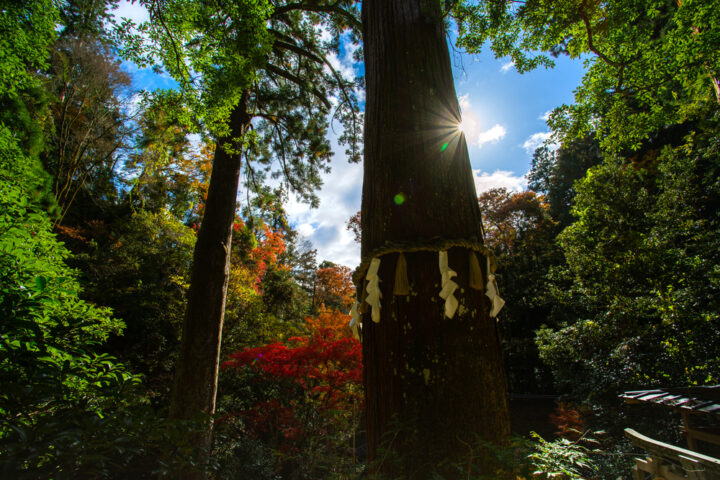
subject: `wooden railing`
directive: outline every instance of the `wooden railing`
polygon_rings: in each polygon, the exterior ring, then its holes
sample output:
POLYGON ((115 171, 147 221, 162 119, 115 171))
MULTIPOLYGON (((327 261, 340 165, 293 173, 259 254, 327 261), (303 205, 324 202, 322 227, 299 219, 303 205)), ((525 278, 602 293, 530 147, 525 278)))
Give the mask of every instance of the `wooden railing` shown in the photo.
POLYGON ((648 456, 644 458, 636 458, 633 470, 633 480, 645 480, 649 478, 655 480, 720 480, 720 459, 712 457, 655 440, 628 428, 624 434, 631 440, 632 444, 649 452, 648 456))

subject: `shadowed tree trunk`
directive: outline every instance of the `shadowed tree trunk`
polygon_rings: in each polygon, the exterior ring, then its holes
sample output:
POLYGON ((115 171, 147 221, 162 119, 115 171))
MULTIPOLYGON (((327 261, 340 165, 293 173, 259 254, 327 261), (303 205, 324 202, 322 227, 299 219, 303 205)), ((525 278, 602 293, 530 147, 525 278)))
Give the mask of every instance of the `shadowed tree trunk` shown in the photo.
MULTIPOLYGON (((372 322, 369 305, 363 305, 363 348, 369 457, 375 460, 377 470, 406 478, 426 478, 431 471, 452 471, 442 461, 462 462, 467 468, 469 456, 479 454, 476 441, 480 439, 502 445, 509 435, 509 420, 501 352, 495 320, 489 316, 489 302, 483 291, 468 287, 469 249, 455 246, 448 251, 450 268, 457 272, 459 310, 451 320, 444 315, 444 300, 439 297, 441 282, 437 251, 405 252, 410 295, 392 295, 398 253, 382 254, 379 273, 382 296, 380 322, 372 322), (386 447, 400 455, 399 462, 383 451, 386 447)), ((362 207, 362 256, 366 263, 376 250, 393 242, 421 245, 443 239, 482 243, 480 212, 464 136, 458 130, 460 118, 439 0, 364 0, 362 13, 367 96, 366 109, 364 176, 362 207)), ((475 474, 483 468, 475 466, 475 474)))
MULTIPOLYGON (((241 145, 234 143, 243 138, 250 124, 250 117, 247 112, 248 95, 244 94, 240 102, 231 113, 229 136, 218 139, 215 152, 204 213, 194 252, 187 308, 182 331, 182 338, 171 399, 170 418, 190 420, 206 417, 207 427, 193 436, 192 443, 209 455, 212 442, 212 425, 208 420, 215 410, 219 361, 226 296, 228 285, 231 244, 241 163, 241 145)), ((182 479, 203 479, 207 476, 201 472, 185 472, 182 479)))

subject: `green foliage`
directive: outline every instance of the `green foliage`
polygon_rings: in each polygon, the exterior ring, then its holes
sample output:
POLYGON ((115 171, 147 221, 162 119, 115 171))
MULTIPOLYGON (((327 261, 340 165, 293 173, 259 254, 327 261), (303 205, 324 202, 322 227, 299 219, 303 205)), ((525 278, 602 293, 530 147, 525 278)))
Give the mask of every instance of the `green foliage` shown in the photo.
POLYGON ((602 157, 597 140, 591 134, 585 138, 566 141, 558 150, 551 149, 547 146, 542 146, 534 152, 531 169, 528 175, 528 185, 530 190, 544 194, 549 205, 549 212, 553 219, 559 222, 559 226, 563 228, 571 224, 575 220, 571 213, 572 202, 576 194, 574 183, 578 180, 584 178, 588 169, 602 162, 602 157))
POLYGON ((475 53, 489 40, 496 55, 511 57, 520 73, 541 66, 552 66, 551 55, 565 54, 585 61, 587 72, 575 95, 575 104, 561 106, 551 115, 550 125, 560 138, 581 137, 596 130, 603 150, 610 152, 639 149, 643 141, 666 125, 694 119, 709 105, 717 106, 720 96, 717 83, 720 72, 720 54, 716 47, 720 38, 720 11, 702 0, 645 0, 638 2, 557 2, 550 0, 527 2, 509 2, 493 0, 467 0, 456 3, 454 10, 459 26, 459 45, 475 53))
POLYGON ((122 217, 112 224, 92 222, 81 233, 91 238, 72 262, 81 269, 87 282, 84 297, 113 308, 115 316, 124 320, 127 326, 122 336, 114 335, 104 348, 132 366, 133 370, 144 374, 152 396, 159 401, 169 391, 174 360, 179 341, 195 236, 194 231, 164 210, 157 213, 140 211, 127 218, 122 217))
POLYGON ((72 476, 73 465, 82 468, 82 459, 72 459, 88 446, 79 443, 79 424, 96 421, 107 409, 119 407, 128 402, 139 383, 139 378, 131 374, 113 358, 96 352, 96 347, 114 333, 120 333, 124 324, 110 316, 110 311, 84 302, 78 298, 80 288, 73 271, 64 264, 69 252, 55 239, 47 214, 32 200, 33 175, 40 170, 35 159, 24 156, 17 147, 13 148, 3 129, 0 144, 0 212, 0 309, 3 320, 0 330, 0 377, 3 387, 0 397, 0 448, 3 452, 2 467, 7 472, 32 471, 36 469, 72 476))
MULTIPOLYGON (((558 479, 615 478, 619 470, 604 472, 598 465, 603 462, 604 453, 599 447, 599 442, 585 435, 574 441, 561 437, 551 440, 546 440, 536 433, 531 431, 530 438, 513 436, 508 445, 500 446, 481 441, 473 442, 462 442, 466 450, 465 459, 455 464, 428 465, 423 458, 415 458, 412 452, 404 456, 392 450, 389 440, 386 444, 375 463, 395 464, 399 465, 410 457, 416 473, 412 478, 421 478, 431 480, 469 479, 474 480, 519 479, 535 479, 544 480, 558 479), (602 473, 609 473, 609 476, 597 476, 602 473)), ((407 478, 407 475, 396 476, 392 474, 370 474, 369 478, 374 480, 397 479, 407 478)))
POLYGON ((538 476, 542 478, 582 479, 592 475, 597 469, 591 458, 591 454, 599 452, 585 446, 582 441, 571 441, 565 438, 560 438, 553 441, 547 441, 533 431, 530 436, 535 440, 531 444, 532 451, 527 457, 533 472, 533 477, 538 476))
MULTIPOLYGON (((151 41, 143 45, 131 37, 123 54, 140 65, 160 63, 179 82, 191 111, 215 136, 228 135, 228 123, 230 112, 239 102, 242 95, 256 79, 258 68, 264 66, 271 43, 269 34, 266 29, 266 22, 273 9, 270 0, 223 1, 219 3, 209 4, 192 0, 164 0, 160 2, 140 1, 149 11, 153 21, 139 26, 140 32, 147 35, 151 41)), ((120 31, 130 31, 131 21, 121 25, 120 31)))
POLYGON ((542 358, 554 368, 556 378, 562 386, 584 397, 612 396, 623 389, 660 384, 702 384, 716 382, 720 372, 720 345, 715 341, 720 325, 717 313, 718 261, 714 247, 720 234, 717 213, 720 190, 718 186, 718 148, 713 129, 691 138, 683 147, 665 147, 657 156, 653 167, 648 169, 609 162, 590 170, 586 178, 578 183, 574 211, 579 219, 558 237, 567 259, 567 268, 553 271, 557 302, 556 321, 567 320, 566 327, 539 331, 538 342, 542 358))
POLYGON ((0 392, 0 468, 3 478, 31 479, 124 478, 127 473, 140 478, 151 478, 162 472, 176 472, 196 462, 186 442, 189 425, 166 422, 147 406, 140 379, 115 358, 101 352, 109 336, 121 334, 124 323, 111 315, 110 309, 97 307, 80 299, 82 292, 76 273, 65 264, 71 255, 51 231, 51 223, 42 202, 46 176, 38 159, 24 155, 6 128, 0 131, 0 288, 0 380, 3 386, 0 392))
POLYGON ((156 212, 166 209, 174 216, 185 220, 189 223, 199 223, 198 214, 207 194, 207 185, 210 173, 214 145, 207 143, 201 144, 199 153, 192 150, 188 135, 192 130, 191 119, 187 118, 188 113, 184 107, 181 93, 173 90, 157 90, 150 95, 145 96, 138 122, 140 131, 137 141, 137 148, 129 157, 123 166, 124 182, 127 186, 125 199, 136 210, 141 209, 156 212))
POLYGON ((37 156, 43 148, 43 120, 48 114, 45 101, 34 80, 33 70, 45 65, 48 43, 54 39, 56 11, 52 2, 4 2, 2 20, 2 82, 0 98, 3 108, 0 131, 0 319, 0 475, 4 478, 31 479, 112 478, 122 472, 143 478, 154 472, 175 472, 188 464, 188 450, 175 426, 157 418, 146 406, 140 390, 140 377, 131 373, 114 358, 101 352, 103 343, 112 335, 121 334, 124 324, 112 316, 109 309, 97 307, 80 299, 82 291, 75 272, 65 264, 71 255, 52 232, 48 208, 53 205, 49 178, 37 156), (169 445, 178 445, 176 453, 164 453, 169 445))
MULTIPOLYGON (((20 2, 3 1, 0 23, 0 152, 3 156, 4 169, 11 168, 10 156, 20 154, 14 150, 19 149, 24 154, 31 156, 37 155, 43 149, 43 118, 47 113, 45 109, 46 97, 39 85, 35 72, 48 65, 49 47, 55 41, 54 27, 58 13, 52 1, 20 2)), ((31 168, 36 169, 36 180, 32 180, 33 176, 27 176, 33 186, 37 186, 47 178, 39 172, 39 165, 33 164, 31 168)), ((28 164, 17 168, 29 168, 28 164)))
POLYGON ((105 43, 109 43, 110 37, 109 26, 113 25, 115 21, 112 10, 118 8, 119 0, 64 0, 59 4, 60 12, 60 23, 63 27, 60 31, 60 37, 76 37, 95 38, 101 40, 105 43))
POLYGON ((2 0, 2 14, 0 18, 0 96, 13 96, 34 83, 33 71, 47 65, 48 49, 55 39, 55 23, 58 17, 58 12, 52 0, 41 0, 29 2, 18 2, 10 0, 2 0))
POLYGON ((359 140, 362 121, 353 79, 347 79, 333 67, 328 54, 339 52, 341 33, 349 40, 357 40, 352 31, 346 32, 348 26, 355 28, 359 25, 353 0, 334 2, 332 6, 298 3, 273 2, 268 0, 246 0, 242 2, 215 2, 212 6, 189 0, 146 2, 152 21, 139 27, 151 42, 122 32, 131 31, 129 22, 117 29, 126 44, 122 54, 142 65, 159 63, 180 83, 183 104, 187 105, 197 129, 230 146, 245 157, 243 176, 248 190, 259 197, 266 193, 264 183, 268 176, 283 178, 283 193, 291 191, 315 206, 318 201, 313 192, 321 183, 321 173, 327 171, 332 152, 326 136, 330 122, 338 121, 345 127, 339 138, 340 144, 347 144, 350 161, 358 161, 360 153, 359 140), (244 94, 249 98, 248 114, 254 119, 252 130, 238 139, 240 131, 229 132, 227 123, 231 112, 244 94), (332 34, 329 41, 320 40, 319 29, 332 34), (334 106, 329 99, 335 95, 340 101, 334 106))

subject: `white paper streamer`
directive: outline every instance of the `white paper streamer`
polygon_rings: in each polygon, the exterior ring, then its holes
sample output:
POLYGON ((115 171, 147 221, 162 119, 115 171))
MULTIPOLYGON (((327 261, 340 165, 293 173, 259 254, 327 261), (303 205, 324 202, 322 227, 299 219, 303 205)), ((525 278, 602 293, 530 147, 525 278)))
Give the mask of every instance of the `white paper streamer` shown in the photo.
POLYGON ((459 305, 458 301, 454 296, 454 291, 458 288, 458 284, 451 280, 451 278, 457 276, 457 273, 449 268, 447 251, 439 251, 439 266, 442 278, 441 285, 442 288, 439 296, 445 300, 445 316, 452 319, 459 305))
POLYGON ((380 300, 382 297, 379 285, 380 280, 377 273, 380 265, 380 258, 373 258, 369 266, 366 276, 368 283, 366 289, 367 295, 365 301, 367 303, 371 306, 371 317, 373 322, 379 323, 380 319, 380 300))
POLYGON ((496 317, 506 302, 500 297, 497 282, 495 276, 491 272, 490 258, 487 256, 487 265, 488 281, 486 287, 486 296, 491 300, 491 306, 490 317, 496 317))
POLYGON ((356 301, 352 307, 350 313, 351 319, 349 325, 350 328, 354 337, 359 340, 360 338, 359 334, 359 330, 360 316, 358 311, 359 303, 356 301))

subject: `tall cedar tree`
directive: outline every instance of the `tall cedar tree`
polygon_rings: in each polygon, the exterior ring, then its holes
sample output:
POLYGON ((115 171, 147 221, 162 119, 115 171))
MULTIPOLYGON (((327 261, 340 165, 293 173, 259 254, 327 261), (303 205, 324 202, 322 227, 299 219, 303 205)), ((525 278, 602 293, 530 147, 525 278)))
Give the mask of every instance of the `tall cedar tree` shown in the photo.
MULTIPOLYGON (((411 296, 393 296, 396 253, 383 256, 379 272, 382 295, 381 320, 373 324, 368 310, 363 316, 363 347, 368 453, 381 464, 377 469, 406 478, 424 478, 431 471, 450 467, 437 467, 445 460, 467 461, 468 445, 479 439, 497 444, 503 444, 510 433, 506 385, 496 321, 489 316, 489 302, 484 292, 468 288, 468 254, 466 249, 453 248, 448 252, 450 267, 458 273, 456 296, 462 306, 452 320, 444 317, 437 252, 406 253, 411 296), (392 467, 377 454, 384 444, 403 459, 392 467)), ((459 131, 460 115, 454 86, 440 1, 416 0, 365 0, 362 12, 367 96, 365 134, 364 179, 362 203, 362 258, 388 242, 409 241, 421 243, 434 238, 482 240, 480 213, 465 139, 459 131)))
MULTIPOLYGON (((163 64, 179 81, 189 101, 206 114, 199 119, 215 138, 217 144, 203 217, 195 249, 187 308, 170 409, 171 418, 186 419, 214 413, 222 329, 228 281, 232 233, 240 176, 245 173, 248 189, 264 191, 261 184, 263 173, 276 163, 289 188, 306 200, 317 202, 312 192, 320 183, 320 172, 325 170, 332 153, 325 138, 332 104, 327 97, 337 91, 340 101, 332 116, 348 126, 340 140, 350 144, 350 158, 357 158, 357 109, 351 82, 343 78, 327 59, 329 45, 318 40, 317 30, 321 25, 332 33, 338 46, 337 35, 349 26, 357 27, 352 0, 342 0, 331 3, 246 0, 241 2, 221 1, 209 6, 202 2, 179 0, 150 0, 146 3, 153 21, 146 27, 164 53, 163 64), (191 69, 203 73, 205 78, 199 85, 190 75, 191 69)), ((212 438, 209 427, 198 434, 195 445, 209 451, 212 438)), ((188 473, 187 478, 204 478, 203 473, 188 473)))
MULTIPOLYGON (((194 251, 188 300, 182 332, 182 337, 171 400, 170 417, 180 419, 194 419, 200 413, 213 415, 215 408, 222 328, 229 277, 231 240, 241 165, 240 155, 231 151, 230 144, 233 137, 221 137, 218 142, 219 146, 215 153, 204 215, 194 251)), ((248 131, 250 118, 247 112, 247 96, 243 95, 240 105, 232 113, 230 123, 231 131, 241 137, 248 131)), ((211 429, 206 429, 198 434, 196 446, 209 452, 212 440, 211 429)), ((189 473, 185 478, 206 478, 202 472, 189 473)))

